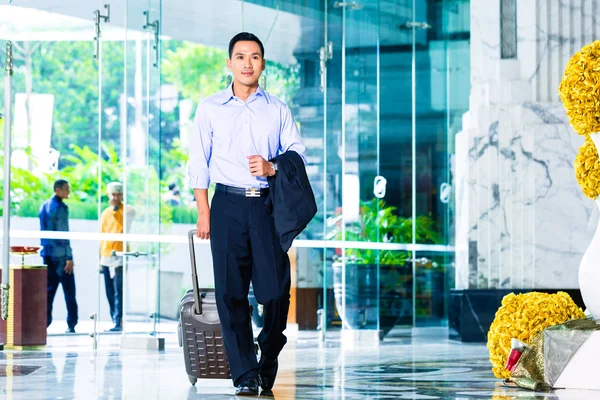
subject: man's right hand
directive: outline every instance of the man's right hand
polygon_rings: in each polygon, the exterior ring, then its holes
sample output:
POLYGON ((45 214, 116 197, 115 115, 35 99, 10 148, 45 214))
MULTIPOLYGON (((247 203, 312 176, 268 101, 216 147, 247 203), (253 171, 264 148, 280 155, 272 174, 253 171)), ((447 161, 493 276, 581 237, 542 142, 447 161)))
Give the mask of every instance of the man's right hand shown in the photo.
POLYGON ((210 212, 205 212, 203 213, 199 213, 196 230, 196 234, 199 239, 210 239, 210 212))
POLYGON ((73 272, 74 263, 73 260, 67 260, 64 268, 64 272, 65 272, 68 274, 72 274, 73 272))
POLYGON ((210 208, 208 202, 208 189, 194 189, 194 194, 198 211, 198 217, 196 231, 196 236, 201 239, 210 239, 210 208))

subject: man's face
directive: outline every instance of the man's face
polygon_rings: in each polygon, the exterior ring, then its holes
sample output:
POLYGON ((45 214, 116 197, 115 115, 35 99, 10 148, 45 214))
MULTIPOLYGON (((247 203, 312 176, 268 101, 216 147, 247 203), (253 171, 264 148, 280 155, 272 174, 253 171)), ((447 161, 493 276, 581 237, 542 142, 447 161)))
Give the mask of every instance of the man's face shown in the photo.
POLYGON ((111 193, 109 196, 110 200, 110 204, 113 206, 118 206, 122 203, 123 195, 122 193, 111 193))
POLYGON ((55 194, 60 198, 64 200, 64 199, 68 199, 70 194, 70 186, 67 182, 67 184, 65 184, 60 188, 55 190, 55 194))
POLYGON ((229 70, 233 72, 234 81, 246 86, 253 87, 257 85, 260 76, 265 67, 265 61, 261 53, 260 46, 255 41, 238 41, 235 45, 230 59, 227 60, 227 66, 229 70))

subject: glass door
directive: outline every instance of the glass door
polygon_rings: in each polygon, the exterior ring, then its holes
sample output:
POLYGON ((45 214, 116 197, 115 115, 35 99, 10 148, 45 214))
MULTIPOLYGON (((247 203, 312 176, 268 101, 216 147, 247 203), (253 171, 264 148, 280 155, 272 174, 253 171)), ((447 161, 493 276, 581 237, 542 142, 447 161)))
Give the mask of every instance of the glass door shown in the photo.
MULTIPOLYGON (((161 5, 159 0, 149 0, 142 3, 122 0, 109 3, 100 2, 94 16, 97 26, 97 56, 100 92, 98 106, 99 131, 98 148, 98 199, 99 229, 101 237, 98 283, 98 332, 112 334, 152 336, 157 332, 160 315, 160 246, 156 236, 160 234, 160 127, 161 113, 160 68, 160 19, 161 5)), ((136 341, 123 341, 123 346, 129 346, 136 341)))
POLYGON ((341 293, 335 293, 341 296, 341 308, 344 321, 343 337, 348 331, 352 339, 358 331, 362 340, 366 333, 368 340, 378 340, 381 328, 381 301, 380 272, 382 251, 375 245, 383 241, 382 232, 386 231, 380 222, 379 212, 383 204, 380 199, 384 197, 383 193, 374 192, 376 179, 380 176, 379 87, 379 0, 333 3, 342 9, 342 110, 341 149, 342 162, 340 172, 342 205, 342 237, 348 244, 343 248, 341 261, 334 265, 334 287, 341 283, 341 293), (341 282, 335 282, 339 274, 341 282))
MULTIPOLYGON (((55 265, 48 275, 54 297, 51 322, 47 330, 49 335, 64 334, 76 320, 75 332, 88 333, 93 331, 93 325, 88 316, 96 312, 97 304, 95 296, 86 294, 95 293, 98 267, 98 240, 81 240, 81 234, 97 233, 97 194, 98 108, 99 78, 97 65, 94 59, 94 46, 95 25, 92 19, 93 5, 88 6, 83 15, 75 12, 60 14, 55 10, 64 10, 62 1, 49 1, 37 4, 36 9, 16 2, 0 5, 0 58, 3 69, 5 40, 13 41, 14 58, 13 95, 10 102, 13 109, 12 142, 11 149, 4 149, 4 154, 11 154, 11 230, 25 232, 10 242, 14 245, 39 246, 52 236, 59 240, 52 243, 55 265), (38 212, 43 203, 54 198, 54 182, 60 179, 66 180, 70 186, 70 195, 63 201, 68 207, 69 231, 50 232, 55 226, 41 226, 38 212), (74 264, 71 285, 58 284, 56 277, 65 273, 67 251, 71 251, 74 264)), ((48 264, 48 260, 34 254, 25 258, 25 262, 37 265, 48 264)), ((4 91, 2 80, 0 84, 0 93, 4 91)))
POLYGON ((378 340, 381 328, 380 291, 380 269, 381 249, 378 243, 384 241, 380 227, 378 214, 382 205, 381 200, 384 196, 385 178, 381 176, 380 166, 379 97, 379 1, 364 1, 359 2, 330 2, 326 11, 329 52, 331 57, 327 62, 326 119, 325 140, 327 144, 326 165, 327 176, 326 207, 327 214, 326 237, 336 243, 327 258, 323 297, 331 296, 334 306, 324 320, 331 321, 331 327, 341 326, 343 337, 378 340))
POLYGON ((461 64, 456 64, 456 52, 465 46, 465 37, 460 35, 464 31, 465 6, 468 10, 468 1, 434 1, 420 2, 412 0, 412 14, 404 26, 411 36, 411 86, 412 112, 411 147, 412 215, 411 254, 413 277, 413 327, 447 327, 449 291, 454 282, 453 249, 454 238, 451 214, 454 204, 451 175, 454 134, 460 125, 460 116, 468 107, 468 95, 464 99, 462 112, 453 108, 461 105, 454 102, 450 88, 462 78, 461 64))
POLYGON ((327 215, 326 236, 333 248, 328 254, 323 295, 333 295, 334 307, 328 309, 328 327, 342 326, 342 335, 362 337, 378 331, 383 338, 396 328, 398 334, 411 334, 402 328, 441 326, 447 324, 448 291, 453 280, 453 262, 446 256, 453 251, 450 218, 453 202, 451 175, 452 132, 458 112, 451 110, 455 103, 449 95, 449 86, 460 79, 448 60, 454 45, 450 40, 462 39, 451 30, 460 28, 466 2, 430 1, 381 2, 381 1, 328 2, 326 10, 328 41, 332 43, 331 59, 327 61, 326 124, 325 130, 327 186, 325 208, 327 215))
POLYGON ((160 176, 162 92, 160 74, 160 58, 161 0, 148 0, 139 3, 128 1, 127 6, 127 36, 125 44, 125 92, 120 104, 127 121, 123 122, 122 148, 121 152, 124 162, 124 186, 125 204, 123 217, 125 233, 141 237, 124 243, 124 330, 126 334, 153 336, 157 333, 161 315, 161 286, 163 282, 160 266, 161 245, 155 239, 160 234, 163 211, 161 207, 161 193, 167 190, 162 187, 160 176))
POLYGON ((126 11, 126 1, 97 0, 92 15, 95 30, 93 36, 93 57, 98 71, 97 130, 97 142, 94 147, 96 164, 96 178, 95 182, 98 223, 98 232, 102 235, 97 260, 97 309, 94 329, 97 334, 119 334, 124 326, 123 309, 123 290, 124 275, 122 225, 121 215, 122 203, 127 201, 123 194, 123 180, 125 172, 125 161, 122 156, 124 146, 122 128, 126 116, 122 111, 120 101, 124 91, 125 78, 123 67, 126 56, 124 44, 126 40, 126 29, 123 18, 126 11))

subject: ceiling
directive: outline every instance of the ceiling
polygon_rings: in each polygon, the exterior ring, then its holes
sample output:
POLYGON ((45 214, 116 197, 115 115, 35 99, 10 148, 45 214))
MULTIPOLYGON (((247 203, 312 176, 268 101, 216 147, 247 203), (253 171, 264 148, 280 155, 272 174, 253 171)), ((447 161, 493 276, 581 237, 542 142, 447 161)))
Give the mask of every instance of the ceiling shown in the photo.
MULTIPOLYGON (((323 44, 324 22, 324 11, 300 7, 299 2, 282 0, 268 1, 274 8, 236 0, 162 0, 161 35, 165 38, 185 40, 226 49, 230 37, 243 30, 253 32, 262 39, 265 45, 267 58, 282 63, 296 63, 294 53, 315 54, 323 44)), ((93 12, 100 9, 104 15, 103 4, 109 1, 71 0, 12 0, 12 5, 0 6, 0 38, 7 40, 93 40, 94 34, 93 12)), ((334 41, 334 46, 341 46, 344 26, 346 34, 344 38, 346 47, 373 47, 378 43, 382 46, 405 45, 411 43, 412 31, 398 29, 399 25, 412 19, 412 0, 382 0, 370 3, 363 0, 360 9, 352 10, 346 7, 344 23, 342 19, 342 9, 334 7, 334 1, 330 2, 327 19, 329 26, 330 40, 334 41)), ((111 22, 103 25, 103 40, 129 40, 146 36, 142 28, 145 22, 143 11, 149 11, 151 20, 158 19, 161 0, 110 0, 111 22)), ((414 19, 421 22, 426 17, 426 6, 419 6, 414 19)), ((417 36, 419 41, 426 39, 423 31, 417 36)), ((254 3, 266 2, 266 0, 255 0, 254 3)))
MULTIPOLYGON (((247 3, 243 4, 237 0, 206 0, 187 3, 185 0, 170 0, 168 7, 163 5, 161 34, 165 38, 185 40, 221 48, 226 48, 231 37, 242 30, 250 31, 262 38, 268 50, 268 58, 284 63, 295 63, 295 58, 293 54, 301 37, 301 17, 281 11, 247 3)), ((0 38, 7 40, 94 40, 94 32, 93 11, 100 9, 106 14, 99 1, 64 0, 13 0, 13 6, 0 6, 0 38)), ((135 39, 145 35, 142 28, 145 23, 143 12, 150 9, 150 21, 158 19, 159 14, 158 7, 150 6, 158 1, 122 0, 111 0, 110 22, 103 25, 103 32, 102 36, 104 40, 116 40, 135 39)))

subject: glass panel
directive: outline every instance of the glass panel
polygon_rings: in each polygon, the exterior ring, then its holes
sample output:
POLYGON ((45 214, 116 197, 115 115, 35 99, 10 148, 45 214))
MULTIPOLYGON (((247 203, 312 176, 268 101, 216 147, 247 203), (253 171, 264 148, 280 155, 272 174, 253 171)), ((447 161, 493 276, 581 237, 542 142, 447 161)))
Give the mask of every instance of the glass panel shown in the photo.
MULTIPOLYGON (((127 38, 121 45, 125 52, 124 85, 116 89, 124 88, 124 93, 119 96, 119 107, 121 114, 121 157, 123 161, 124 208, 122 213, 123 229, 125 233, 134 233, 140 235, 152 235, 160 233, 160 193, 161 109, 162 101, 160 81, 160 19, 161 7, 160 0, 147 0, 141 3, 127 2, 127 38)), ((124 262, 125 271, 124 278, 124 326, 125 332, 147 333, 154 334, 159 321, 160 287, 160 245, 146 240, 126 243, 123 249, 125 253, 124 262)))
MULTIPOLYGON (((14 221, 12 229, 39 230, 38 211, 42 201, 54 195, 53 184, 56 179, 65 179, 71 182, 71 195, 68 201, 71 219, 97 220, 95 173, 86 174, 96 163, 94 156, 98 147, 97 132, 98 120, 97 115, 98 81, 97 66, 93 59, 94 49, 93 42, 94 24, 87 19, 80 19, 42 11, 56 8, 60 2, 46 2, 41 9, 34 9, 4 5, 0 6, 0 37, 2 41, 0 62, 4 68, 5 39, 14 41, 13 112, 12 163, 11 176, 12 217, 20 219, 14 221)), ((3 78, 0 83, 1 90, 4 83, 3 78)), ((90 232, 93 227, 83 229, 90 232)))
MULTIPOLYGON (((93 184, 96 190, 96 198, 99 216, 99 231, 103 233, 118 234, 123 233, 122 222, 116 209, 117 205, 109 191, 109 183, 114 182, 123 183, 125 173, 124 164, 123 124, 126 119, 121 100, 124 89, 125 76, 123 70, 126 49, 124 45, 127 33, 115 23, 125 15, 125 8, 123 4, 112 4, 110 8, 105 7, 105 2, 101 0, 96 3, 94 16, 100 32, 96 62, 100 77, 99 83, 100 87, 96 113, 99 119, 98 134, 96 149, 96 175, 93 184)), ((98 333, 104 333, 115 327, 123 325, 123 294, 124 269, 122 256, 123 248, 122 240, 101 240, 99 253, 98 296, 98 333)), ((119 198, 124 199, 122 192, 119 198)))
MULTIPOLYGON (((326 2, 325 9, 324 24, 325 36, 321 54, 323 70, 325 77, 323 82, 324 110, 324 118, 323 157, 324 161, 323 188, 323 211, 325 222, 325 239, 343 241, 342 225, 342 170, 343 154, 340 147, 342 140, 342 97, 343 79, 342 68, 343 46, 342 39, 343 35, 342 16, 343 9, 326 2)), ((324 314, 323 318, 325 331, 323 337, 328 338, 327 329, 337 333, 342 325, 336 302, 334 291, 335 284, 333 269, 333 264, 340 261, 341 249, 326 249, 324 253, 323 278, 323 284, 324 314)))
POLYGON ((454 287, 455 270, 454 267, 454 252, 433 252, 421 251, 416 253, 416 259, 414 260, 415 280, 415 297, 414 301, 415 317, 415 326, 419 327, 432 326, 447 326, 448 312, 448 304, 450 289, 454 287))
MULTIPOLYGON (((13 77, 13 129, 11 181, 11 230, 40 230, 38 212, 43 202, 54 197, 54 180, 64 179, 70 183, 70 197, 64 201, 69 208, 69 228, 71 232, 97 232, 98 207, 97 203, 98 123, 98 66, 93 57, 95 48, 94 44, 95 26, 91 18, 77 18, 52 12, 64 8, 62 2, 50 1, 38 4, 38 9, 9 5, 0 5, 0 66, 4 67, 4 39, 14 40, 15 59, 15 73, 13 77)), ((96 296, 83 296, 82 293, 95 293, 98 273, 98 241, 70 240, 74 263, 75 289, 79 318, 77 332, 91 332, 93 324, 87 317, 97 311, 96 296)), ((53 321, 47 332, 58 334, 64 333, 67 327, 63 286, 59 286, 54 300, 53 321)), ((25 244, 39 245, 41 239, 13 239, 11 245, 25 244)), ((66 250, 66 243, 53 243, 50 253, 55 254, 66 250)), ((91 17, 94 7, 92 3, 87 14, 91 17)), ((0 92, 3 92, 3 78, 0 82, 0 92)), ((48 226, 48 230, 60 229, 48 226)), ((0 103, 4 96, 0 95, 0 103)))
MULTIPOLYGON (((421 244, 454 244, 454 231, 451 217, 454 206, 454 194, 452 190, 451 157, 454 151, 454 135, 460 128, 462 115, 468 108, 468 96, 465 91, 456 89, 462 86, 468 88, 468 1, 416 2, 414 13, 413 58, 415 65, 413 80, 415 95, 413 99, 414 109, 414 211, 415 225, 413 242, 421 244)), ((446 318, 443 310, 448 300, 447 296, 439 298, 439 302, 426 312, 419 300, 432 298, 428 291, 430 286, 421 286, 418 271, 425 271, 417 262, 415 273, 417 277, 415 284, 415 325, 441 324, 446 318)), ((445 281, 448 277, 441 277, 441 269, 433 269, 436 278, 428 278, 431 284, 441 279, 445 281)), ((446 292, 435 289, 438 294, 446 292)), ((442 266, 447 263, 436 262, 442 266)))
POLYGON ((124 292, 124 333, 155 333, 159 321, 160 281, 159 256, 150 250, 158 244, 145 242, 127 242, 127 255, 125 261, 126 275, 123 282, 124 292))
MULTIPOLYGON (((357 7, 349 3, 342 7, 342 53, 342 71, 343 81, 341 151, 343 158, 341 169, 342 195, 342 240, 353 241, 380 242, 388 239, 382 236, 381 223, 379 214, 381 203, 374 195, 374 178, 379 175, 379 39, 379 1, 364 1, 357 7)), ((358 329, 379 330, 379 277, 380 251, 367 249, 347 249, 341 263, 342 287, 344 301, 341 312, 345 329, 358 329)), ((336 274, 336 268, 334 264, 334 278, 336 274)))
POLYGON ((380 174, 387 182, 384 200, 387 213, 398 218, 396 223, 404 228, 396 231, 390 241, 394 243, 412 243, 412 211, 413 203, 412 192, 413 186, 412 177, 413 165, 412 142, 412 33, 407 24, 412 21, 412 1, 402 1, 392 5, 388 3, 385 7, 381 7, 379 14, 380 31, 379 35, 380 47, 380 80, 379 85, 380 95, 380 174))

